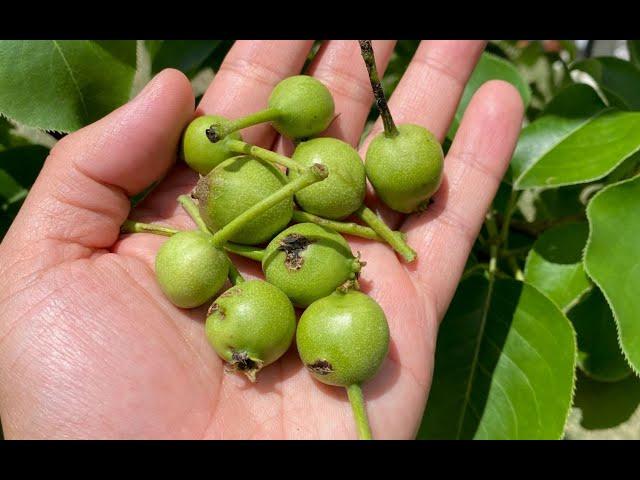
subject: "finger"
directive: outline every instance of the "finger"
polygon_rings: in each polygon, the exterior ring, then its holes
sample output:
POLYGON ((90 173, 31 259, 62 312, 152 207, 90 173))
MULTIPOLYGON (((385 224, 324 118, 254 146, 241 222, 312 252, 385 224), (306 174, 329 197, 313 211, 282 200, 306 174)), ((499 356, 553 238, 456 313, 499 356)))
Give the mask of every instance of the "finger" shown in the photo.
MULTIPOLYGON (((374 99, 365 64, 361 56, 357 40, 332 40, 323 44, 320 50, 309 68, 309 74, 314 76, 327 86, 332 93, 335 103, 337 117, 331 125, 323 135, 342 139, 355 147, 358 143, 374 99)), ((396 40, 375 40, 373 44, 378 72, 382 76, 392 55, 396 40)))
POLYGON ((48 247, 63 246, 65 253, 78 252, 65 246, 70 243, 83 249, 107 248, 118 239, 120 225, 126 218, 130 207, 129 196, 138 193, 155 181, 162 177, 175 160, 178 141, 182 130, 193 114, 194 104, 192 89, 186 77, 177 70, 165 70, 156 76, 136 98, 100 120, 60 140, 53 149, 12 227, 6 243, 20 245, 25 241, 32 242, 47 240, 54 242, 48 247))
POLYGON ((521 126, 524 107, 520 95, 511 84, 501 81, 491 81, 484 84, 473 97, 465 113, 460 128, 445 160, 444 181, 425 214, 410 216, 403 227, 408 236, 407 241, 418 252, 418 260, 409 267, 414 278, 435 303, 439 318, 444 314, 455 290, 471 248, 483 222, 485 214, 495 194, 513 153, 521 126))
MULTIPOLYGON (((412 123, 421 125, 429 130, 442 142, 453 118, 467 81, 477 62, 486 42, 475 40, 430 40, 421 42, 405 73, 399 83, 389 101, 390 110, 396 123, 412 123)), ((368 199, 372 207, 377 210, 392 227, 396 228, 404 217, 375 202, 370 189, 368 199)), ((369 144, 374 137, 383 130, 382 123, 379 118, 359 150, 364 159, 369 144)))
MULTIPOLYGON (((454 115, 465 86, 487 42, 475 40, 434 40, 421 42, 406 71, 389 101, 389 106, 396 123, 413 123, 421 125, 431 131, 442 142, 454 115)), ((362 146, 366 147, 372 138, 383 129, 379 119, 362 146)))
MULTIPOLYGON (((197 114, 217 114, 229 118, 237 118, 266 108, 268 98, 274 86, 283 79, 289 76, 299 74, 313 44, 312 40, 294 41, 270 40, 266 41, 239 41, 234 43, 211 84, 205 93, 197 109, 197 114)), ((270 125, 260 124, 242 131, 245 141, 264 146, 270 146, 277 134, 270 125)))

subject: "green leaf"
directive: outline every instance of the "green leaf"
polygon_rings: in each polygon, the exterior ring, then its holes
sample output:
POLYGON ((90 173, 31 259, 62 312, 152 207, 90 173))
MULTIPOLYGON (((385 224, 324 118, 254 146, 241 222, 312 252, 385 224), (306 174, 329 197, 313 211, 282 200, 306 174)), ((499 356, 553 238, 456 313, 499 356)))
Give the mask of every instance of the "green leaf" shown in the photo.
POLYGON ((630 60, 635 66, 640 67, 640 40, 627 40, 627 45, 629 53, 630 60))
POLYGON ((128 100, 135 71, 136 41, 88 41, 72 40, 48 41, 0 40, 0 112, 26 125, 43 129, 65 132, 74 131, 102 117, 128 100))
POLYGON ((27 190, 23 187, 10 175, 4 170, 0 169, 0 204, 3 210, 6 209, 8 204, 18 201, 25 197, 27 190))
POLYGON ((525 107, 528 105, 531 98, 531 92, 525 81, 523 80, 518 71, 511 63, 497 56, 485 52, 482 55, 467 84, 466 85, 448 134, 448 138, 454 138, 463 115, 474 93, 486 82, 494 79, 507 81, 516 87, 522 97, 525 107))
POLYGON ((520 53, 514 61, 522 78, 531 86, 533 97, 538 97, 544 102, 542 106, 552 97, 554 85, 552 62, 544 48, 542 42, 538 41, 533 41, 520 51, 520 53))
POLYGON ((10 175, 21 185, 26 188, 30 188, 39 173, 46 158, 49 152, 48 148, 38 145, 27 145, 16 147, 0 152, 0 168, 10 175))
POLYGON ((4 117, 0 116, 0 150, 3 147, 7 147, 11 142, 11 130, 13 129, 13 125, 4 117))
POLYGON ((542 116, 523 129, 510 166, 510 176, 516 190, 538 187, 548 188, 589 182, 604 177, 626 159, 640 149, 640 113, 630 112, 623 112, 605 108, 603 103, 591 87, 580 83, 566 88, 555 98, 542 116))
POLYGON ((527 258, 524 274, 526 281, 548 296, 561 310, 565 311, 578 301, 592 286, 586 274, 582 262, 582 254, 588 235, 588 227, 587 222, 581 223, 569 223, 552 228, 544 232, 536 241, 527 258))
POLYGON ((589 376, 600 381, 618 381, 629 375, 631 371, 623 355, 619 345, 615 321, 606 300, 597 287, 569 311, 568 317, 572 323, 577 334, 578 350, 578 365, 589 376))
POLYGON ((640 305, 640 296, 637 289, 640 284, 640 208, 640 175, 632 179, 608 186, 596 194, 591 200, 587 208, 587 215, 590 227, 590 234, 585 251, 584 262, 586 271, 603 292, 613 312, 618 328, 621 345, 627 359, 636 372, 640 372, 640 305))
POLYGON ((610 429, 618 426, 629 420, 640 404, 640 379, 632 375, 618 382, 599 382, 579 374, 577 384, 574 402, 575 406, 582 411, 581 426, 588 430, 597 430, 610 429))
POLYGON ((0 151, 0 240, 2 239, 13 221, 29 189, 35 180, 49 152, 48 148, 38 145, 27 145, 15 147, 0 151))
POLYGON ((0 151, 9 148, 23 145, 27 145, 32 143, 27 139, 14 133, 15 128, 13 124, 3 116, 0 116, 0 151))
POLYGON ((214 72, 218 72, 223 61, 231 48, 235 42, 232 40, 222 40, 218 47, 214 51, 213 53, 207 61, 207 65, 211 66, 214 72))
POLYGON ((640 150, 626 159, 609 174, 602 181, 606 184, 616 183, 622 180, 635 176, 635 174, 640 173, 640 150))
POLYGON ((578 52, 577 47, 574 41, 572 40, 559 40, 564 50, 568 53, 570 62, 576 58, 578 52))
POLYGON ((151 49, 155 50, 152 59, 152 75, 166 68, 173 68, 178 69, 189 76, 193 76, 221 42, 220 40, 164 40, 157 44, 152 46, 151 49))
POLYGON ((569 321, 550 300, 532 286, 512 280, 496 280, 492 282, 477 274, 461 282, 442 324, 438 335, 434 373, 431 390, 418 438, 433 439, 557 439, 561 437, 571 402, 576 352, 575 337, 569 321))
POLYGON ((640 70, 636 66, 629 62, 615 57, 600 57, 582 60, 571 66, 572 70, 580 70, 590 75, 606 97, 610 105, 625 110, 640 110, 640 70))
POLYGON ((144 45, 149 55, 149 58, 152 59, 154 58, 157 52, 160 48, 164 41, 165 40, 144 40, 144 45))
POLYGON ((137 54, 135 44, 132 49, 132 41, 128 40, 95 40, 94 42, 107 52, 114 58, 124 65, 126 65, 135 70, 137 63, 137 54))
MULTIPOLYGON (((0 241, 2 240, 22 205, 23 199, 7 204, 2 204, 0 201, 0 241)), ((0 176, 2 176, 2 172, 0 172, 0 176)))
POLYGON ((535 209, 534 221, 551 222, 560 218, 567 217, 577 218, 585 213, 586 206, 581 199, 581 195, 585 185, 574 185, 559 188, 549 189, 538 191, 533 201, 533 205, 535 209))
POLYGON ((0 152, 0 196, 6 201, 10 203, 17 197, 22 199, 35 180, 49 151, 47 148, 39 145, 27 145, 8 149, 0 152))
POLYGON ((520 137, 510 164, 508 178, 517 183, 520 178, 542 158, 556 146, 577 131, 607 107, 595 90, 585 84, 576 84, 562 90, 549 104, 541 116, 522 130, 520 137))

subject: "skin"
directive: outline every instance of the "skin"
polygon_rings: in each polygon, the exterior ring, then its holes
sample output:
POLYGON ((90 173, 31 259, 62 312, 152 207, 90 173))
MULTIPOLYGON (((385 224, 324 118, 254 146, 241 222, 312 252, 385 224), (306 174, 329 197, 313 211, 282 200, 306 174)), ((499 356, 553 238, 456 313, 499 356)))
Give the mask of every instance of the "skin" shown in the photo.
MULTIPOLYGON (((356 438, 353 416, 344 390, 319 384, 308 373, 293 350, 261 373, 255 388, 243 376, 224 374, 224 364, 206 340, 203 321, 207 307, 188 312, 174 307, 161 292, 153 272, 154 255, 166 238, 150 234, 119 235, 119 225, 130 215, 138 221, 156 222, 182 229, 195 227, 175 201, 178 195, 191 192, 198 174, 175 162, 181 132, 196 114, 215 113, 233 119, 262 108, 277 81, 300 72, 313 42, 243 41, 234 45, 195 112, 190 82, 178 71, 162 71, 136 99, 101 120, 62 139, 57 144, 0 247, 0 413, 6 438, 356 438), (131 213, 128 198, 160 177, 165 180, 131 213)), ((392 227, 403 229, 419 256, 415 264, 404 266, 385 244, 350 238, 351 247, 369 261, 360 279, 364 289, 381 305, 389 321, 391 343, 388 355, 376 377, 363 386, 374 438, 409 438, 415 436, 426 403, 431 380, 437 330, 461 276, 468 254, 511 156, 520 130, 523 108, 519 93, 507 83, 492 81, 480 88, 470 103, 445 162, 444 182, 427 212, 405 219, 392 211, 380 210, 392 227)), ((397 122, 425 125, 442 142, 466 82, 485 44, 477 41, 423 41, 389 102, 397 122)), ((372 102, 370 85, 355 41, 326 41, 309 70, 332 90, 339 115, 326 132, 356 146, 372 102)), ((290 144, 279 140, 270 125, 259 125, 242 131, 246 141, 290 153, 290 144)), ((373 42, 380 71, 388 61, 394 42, 373 42)), ((234 259, 247 279, 260 275, 257 263, 234 259)), ((380 133, 382 124, 375 124, 373 135, 380 133)), ((358 150, 363 156, 368 140, 358 150)))

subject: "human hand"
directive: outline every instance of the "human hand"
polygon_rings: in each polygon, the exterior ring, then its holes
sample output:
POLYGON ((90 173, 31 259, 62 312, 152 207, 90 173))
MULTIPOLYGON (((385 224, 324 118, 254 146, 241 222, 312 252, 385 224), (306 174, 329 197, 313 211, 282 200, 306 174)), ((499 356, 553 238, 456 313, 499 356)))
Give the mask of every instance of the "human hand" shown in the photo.
MULTIPOLYGON (((305 371, 294 349, 275 364, 264 369, 255 385, 241 375, 225 374, 222 362, 204 337, 205 307, 188 311, 174 307, 159 290, 153 271, 155 252, 166 239, 150 234, 119 235, 119 227, 127 217, 186 229, 195 227, 176 202, 176 197, 192 190, 198 176, 175 158, 181 132, 194 115, 194 100, 188 80, 175 70, 161 72, 135 99, 97 122, 60 140, 53 150, 0 248, 0 413, 6 438, 356 438, 356 430, 345 390, 320 384, 305 371), (159 186, 131 213, 129 198, 162 177, 159 186)), ((508 83, 493 80, 477 90, 446 158, 443 184, 425 213, 405 218, 379 207, 390 226, 404 230, 419 259, 404 265, 387 245, 350 237, 351 246, 368 262, 361 275, 361 288, 379 302, 388 317, 391 334, 390 353, 377 376, 363 387, 374 438, 410 438, 416 434, 429 391, 438 326, 456 289, 470 250, 509 161, 520 129, 523 109, 518 92, 508 83)), ((485 44, 478 41, 423 41, 389 103, 396 122, 422 124, 443 141, 466 82, 485 44)), ((300 72, 312 43, 308 41, 236 41, 195 113, 215 113, 234 118, 262 108, 273 86, 281 79, 300 72)), ((334 95, 338 116, 326 134, 357 145, 373 99, 357 41, 326 41, 308 72, 323 81, 334 95)), ((291 144, 280 139, 269 125, 259 125, 242 132, 248 142, 290 153, 291 144)), ((381 75, 393 49, 394 41, 377 41, 374 46, 381 75)), ((260 275, 257 266, 244 258, 233 260, 248 278, 260 275)), ((379 121, 360 150, 363 157, 369 140, 383 128, 379 121)))

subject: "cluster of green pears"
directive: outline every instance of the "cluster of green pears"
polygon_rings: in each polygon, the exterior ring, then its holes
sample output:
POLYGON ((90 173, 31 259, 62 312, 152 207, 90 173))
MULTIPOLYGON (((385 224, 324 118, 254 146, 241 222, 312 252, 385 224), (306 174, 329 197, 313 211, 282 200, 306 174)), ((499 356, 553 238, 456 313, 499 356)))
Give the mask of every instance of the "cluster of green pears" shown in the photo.
POLYGON ((361 41, 361 49, 386 129, 370 143, 364 164, 354 147, 336 138, 318 137, 335 118, 335 104, 329 89, 313 77, 302 75, 285 78, 272 91, 266 109, 236 120, 210 115, 198 117, 188 125, 181 140, 180 157, 201 176, 192 194, 179 196, 178 201, 195 221, 199 230, 185 231, 127 221, 122 230, 135 233, 142 231, 171 235, 156 254, 155 268, 158 284, 171 303, 181 308, 194 308, 210 303, 205 324, 207 339, 230 371, 239 371, 255 382, 258 372, 284 355, 295 339, 299 356, 310 374, 322 383, 346 388, 352 405, 360 438, 371 438, 360 385, 375 376, 388 352, 389 329, 385 313, 377 303, 359 290, 358 276, 365 263, 353 252, 341 233, 387 242, 408 263, 417 257, 401 233, 392 230, 364 204, 367 177, 383 202, 396 211, 410 213, 422 210, 441 183, 443 164, 442 147, 430 132, 418 125, 394 125, 380 87, 370 41, 361 41), (295 150, 291 158, 244 142, 240 129, 268 121, 280 134, 295 141, 295 150), (261 262, 265 280, 244 280, 230 260, 229 252, 261 262), (297 323, 295 308, 305 309, 297 323), (229 278, 232 286, 218 296, 229 278), (346 221, 352 215, 364 223, 346 221))

